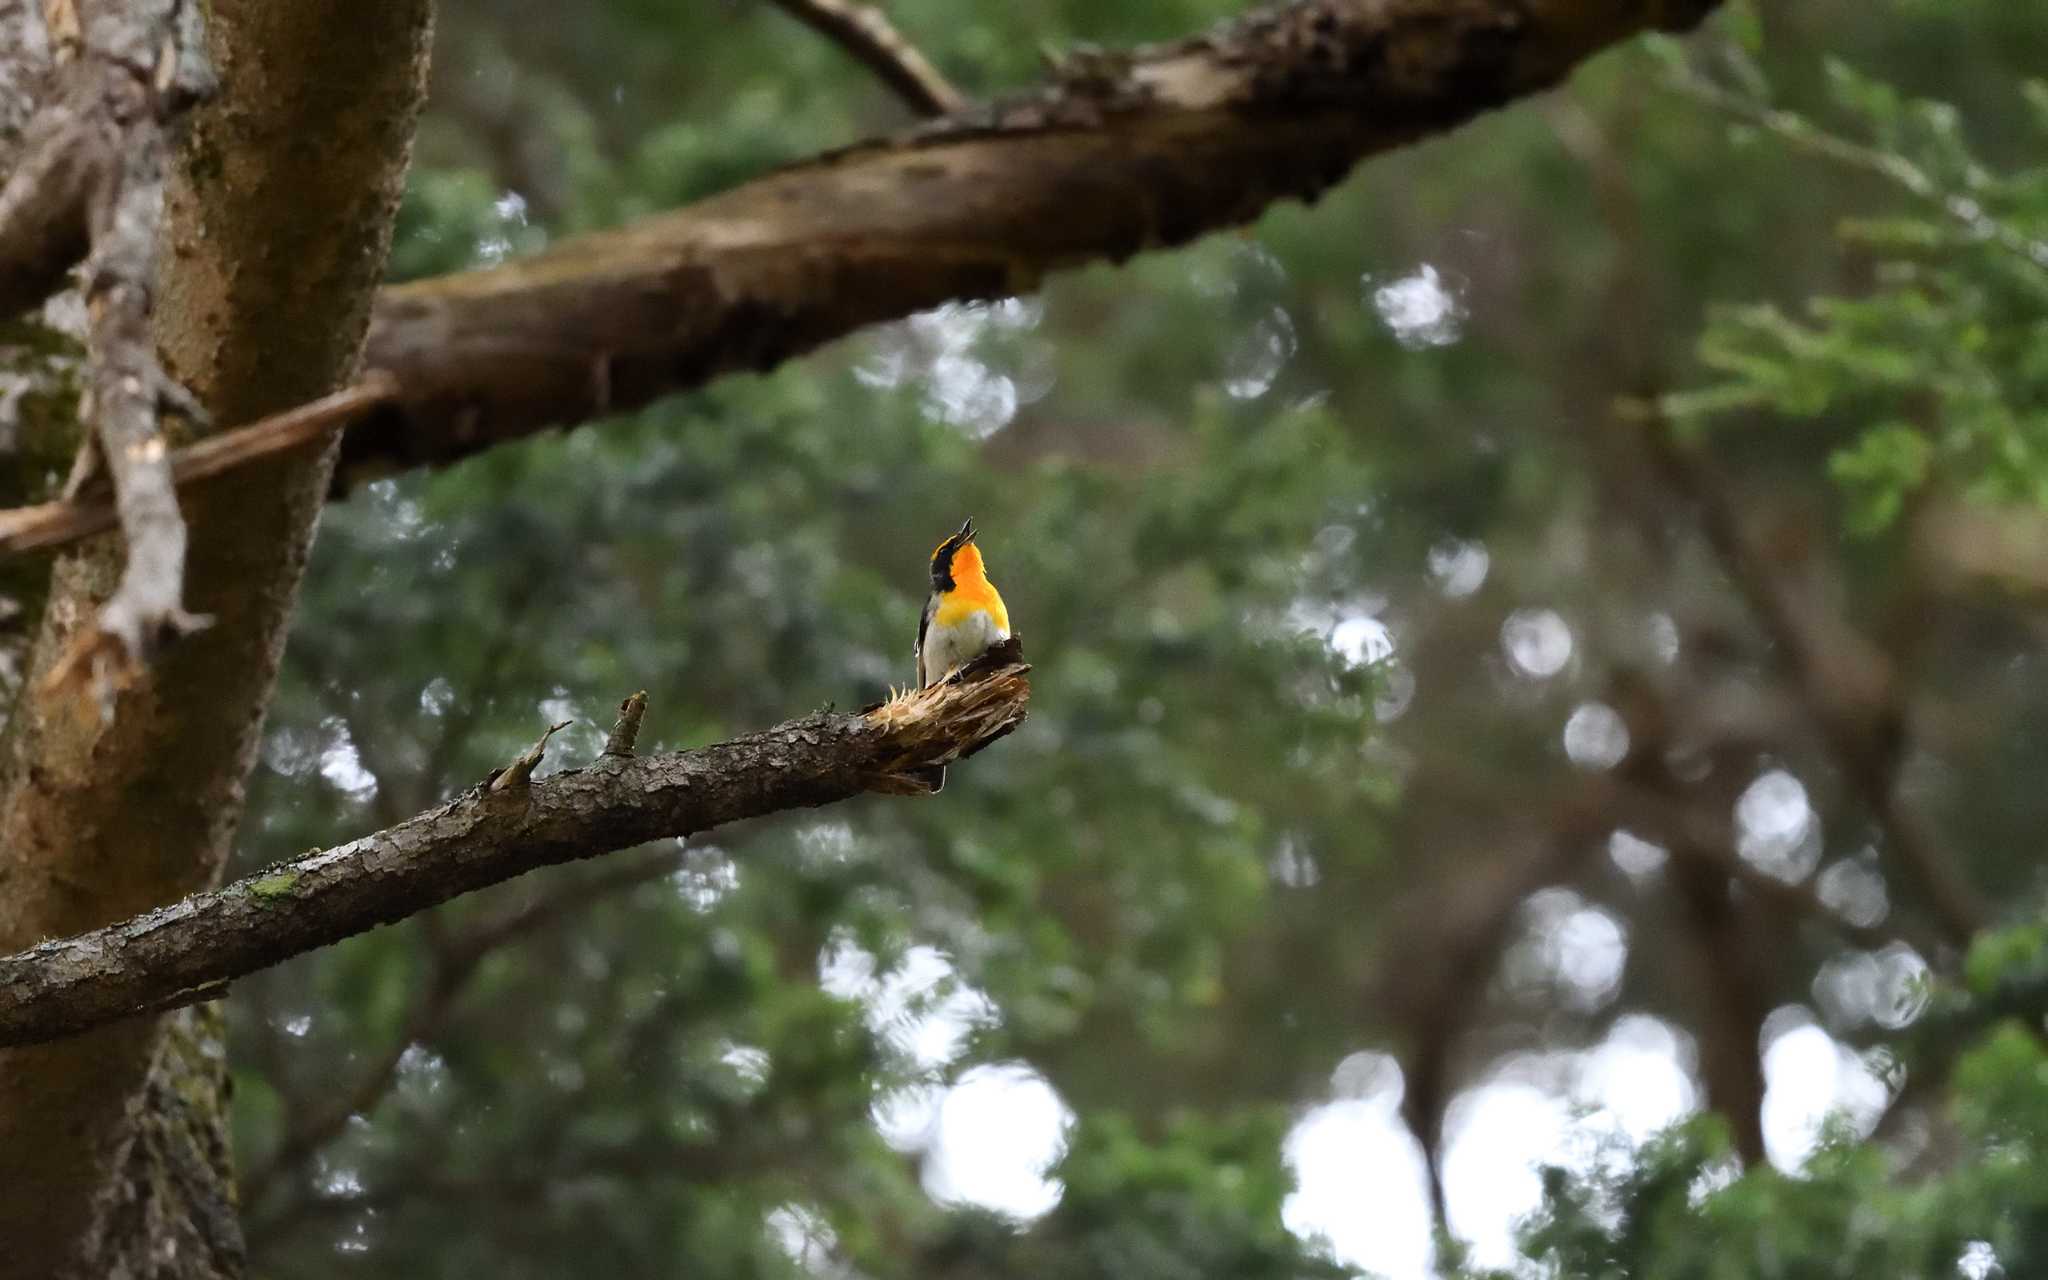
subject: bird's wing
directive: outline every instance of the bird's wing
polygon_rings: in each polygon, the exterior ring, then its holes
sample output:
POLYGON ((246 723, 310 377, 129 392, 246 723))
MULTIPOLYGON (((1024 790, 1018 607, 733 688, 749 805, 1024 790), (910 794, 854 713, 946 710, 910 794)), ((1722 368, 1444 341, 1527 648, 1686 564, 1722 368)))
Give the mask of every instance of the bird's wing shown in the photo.
POLYGON ((915 647, 916 669, 918 685, 920 689, 929 683, 926 672, 925 655, 925 643, 928 629, 937 609, 938 597, 935 592, 928 599, 920 619, 915 647))

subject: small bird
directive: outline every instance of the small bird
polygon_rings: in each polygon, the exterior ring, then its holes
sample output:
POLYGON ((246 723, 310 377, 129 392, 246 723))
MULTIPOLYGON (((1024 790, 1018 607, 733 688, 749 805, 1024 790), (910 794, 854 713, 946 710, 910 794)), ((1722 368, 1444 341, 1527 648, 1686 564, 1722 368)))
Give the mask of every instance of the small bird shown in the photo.
MULTIPOLYGON (((918 687, 930 686, 1011 636, 1007 609, 997 589, 988 578, 979 548, 975 544, 976 531, 972 517, 935 549, 930 562, 931 593, 920 620, 915 650, 918 687)), ((945 769, 941 766, 927 772, 934 794, 944 786, 945 769)))

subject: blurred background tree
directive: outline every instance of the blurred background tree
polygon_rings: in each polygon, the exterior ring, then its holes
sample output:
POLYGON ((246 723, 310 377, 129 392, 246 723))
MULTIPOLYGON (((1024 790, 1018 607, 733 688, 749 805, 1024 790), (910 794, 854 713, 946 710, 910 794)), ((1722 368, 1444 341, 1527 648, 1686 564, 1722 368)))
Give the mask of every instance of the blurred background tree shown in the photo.
MULTIPOLYGON (((1675 1276, 2030 1274, 2048 1230, 2028 1160, 2048 1157, 2042 1045, 1995 1019, 2037 1016, 2033 933, 1973 934, 2039 915, 2048 675, 2041 660, 2048 456, 2048 112, 2048 5, 1820 2, 1732 6, 1697 37, 1608 55, 1557 93, 1369 166, 1313 208, 1280 208, 1242 235, 1059 280, 1038 297, 940 310, 613 422, 377 485, 325 514, 244 830, 242 868, 393 822, 462 789, 563 718, 568 760, 594 753, 619 696, 648 689, 647 748, 687 747, 906 681, 927 549, 970 513, 1036 668, 1032 719, 929 802, 866 801, 531 876, 244 981, 230 1004, 239 1162, 259 1274, 1292 1276, 1354 1270, 1675 1276), (1953 1034, 1900 1040, 1937 1013, 1953 1034)), ((773 165, 903 123, 903 108, 862 68, 769 3, 449 1, 391 273, 400 280, 486 262, 713 192, 773 165)), ((896 2, 889 15, 970 96, 1029 81, 1044 47, 1167 39, 1234 11, 1221 0, 896 2)))

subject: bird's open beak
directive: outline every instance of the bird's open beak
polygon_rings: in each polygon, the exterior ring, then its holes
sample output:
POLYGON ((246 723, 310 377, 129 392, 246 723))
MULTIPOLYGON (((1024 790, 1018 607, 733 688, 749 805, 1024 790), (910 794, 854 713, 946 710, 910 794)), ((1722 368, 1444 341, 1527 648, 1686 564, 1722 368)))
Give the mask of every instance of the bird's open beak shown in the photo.
POLYGON ((964 545, 974 540, 975 532, 973 518, 969 517, 962 525, 960 531, 956 535, 957 545, 964 545))

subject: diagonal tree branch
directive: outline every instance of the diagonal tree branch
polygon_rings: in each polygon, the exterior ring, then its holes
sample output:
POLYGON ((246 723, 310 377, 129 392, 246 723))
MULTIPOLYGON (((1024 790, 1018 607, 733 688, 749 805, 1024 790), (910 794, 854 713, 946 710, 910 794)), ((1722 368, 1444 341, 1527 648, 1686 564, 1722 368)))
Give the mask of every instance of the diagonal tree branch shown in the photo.
POLYGON ((1174 245, 1251 220, 1283 198, 1314 199, 1368 155, 1406 145, 1558 83, 1583 59, 1642 30, 1688 28, 1716 6, 1712 0, 1292 0, 1186 41, 1070 63, 1055 82, 1033 93, 960 112, 910 132, 801 162, 682 209, 609 232, 564 241, 535 257, 386 290, 377 307, 364 363, 396 376, 403 396, 346 433, 340 487, 395 469, 444 464, 544 429, 629 410, 736 370, 763 370, 861 327, 955 300, 1003 297, 1034 289, 1048 273, 1174 245))
POLYGON ((1697 510, 1703 534, 1777 648, 1790 681, 1861 802, 1882 826, 1889 855, 1922 892, 1948 941, 1959 947, 1994 918, 1992 909, 1929 823, 1898 793, 1897 776, 1906 752, 1908 730, 1904 688, 1893 663, 1877 646, 1832 611, 1791 571, 1774 559, 1746 529, 1728 484, 1701 450, 1682 444, 1654 405, 1623 406, 1646 427, 1646 447, 1667 486, 1697 510))
POLYGON ((1013 730, 1024 717, 1029 688, 1019 646, 1012 639, 946 681, 854 715, 819 714, 728 742, 670 755, 603 758, 591 768, 565 771, 501 791, 478 786, 449 803, 381 832, 274 866, 234 884, 74 938, 49 942, 0 960, 0 1045, 42 1043, 139 1013, 176 1008, 217 994, 234 978, 531 870, 787 809, 828 804, 866 792, 921 794, 917 771, 968 756, 1013 730))
MULTIPOLYGON (((364 412, 395 397, 398 387, 388 375, 373 373, 352 386, 233 431, 222 432, 170 453, 169 467, 174 483, 181 487, 255 461, 320 443, 364 412)), ((0 512, 0 552, 13 552, 60 546, 115 527, 119 518, 114 501, 108 495, 88 489, 74 496, 0 512)))
MULTIPOLYGON (((1366 156, 1408 145, 1559 82, 1586 58, 1641 31, 1688 29, 1716 7, 1714 0, 1290 0, 1181 42, 1071 60, 1045 88, 993 104, 964 108, 909 132, 802 161, 706 200, 611 231, 565 240, 530 258, 385 289, 374 312, 363 364, 396 387, 383 404, 363 403, 343 439, 335 492, 393 471, 446 464, 536 433, 634 409, 734 371, 767 369, 857 329, 955 300, 1000 298, 1034 290, 1047 274, 1177 245, 1252 220, 1281 199, 1313 200, 1366 156)), ((0 552, 67 541, 78 534, 43 508, 0 514, 0 552), (26 524, 36 537, 5 535, 26 524)))
POLYGON ((773 0, 777 7, 844 48, 920 116, 946 115, 962 109, 966 100, 911 42, 900 34, 879 7, 846 0, 773 0))

